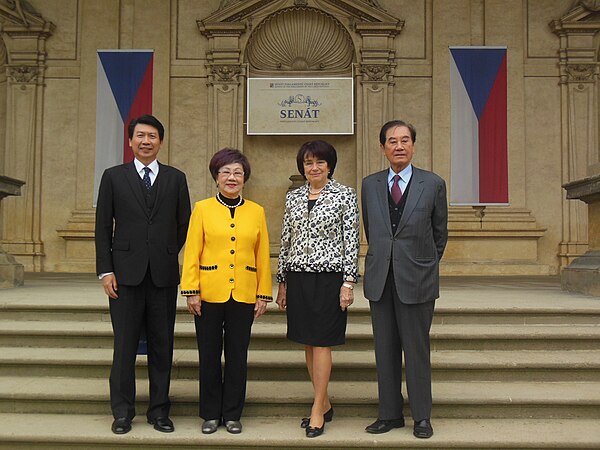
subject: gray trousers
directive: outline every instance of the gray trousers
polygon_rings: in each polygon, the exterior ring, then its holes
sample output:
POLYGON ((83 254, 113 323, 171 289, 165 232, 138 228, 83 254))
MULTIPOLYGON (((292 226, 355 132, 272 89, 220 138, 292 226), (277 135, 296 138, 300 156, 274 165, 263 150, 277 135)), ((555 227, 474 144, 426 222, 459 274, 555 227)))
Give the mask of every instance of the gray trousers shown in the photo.
POLYGON ((402 354, 404 353, 407 390, 413 419, 417 421, 430 418, 432 406, 430 349, 429 333, 431 326, 435 304, 435 300, 419 304, 403 304, 398 297, 390 269, 382 297, 379 301, 369 301, 374 337, 378 384, 379 406, 379 419, 386 420, 403 418, 403 407, 404 401, 401 390, 402 378, 402 354))

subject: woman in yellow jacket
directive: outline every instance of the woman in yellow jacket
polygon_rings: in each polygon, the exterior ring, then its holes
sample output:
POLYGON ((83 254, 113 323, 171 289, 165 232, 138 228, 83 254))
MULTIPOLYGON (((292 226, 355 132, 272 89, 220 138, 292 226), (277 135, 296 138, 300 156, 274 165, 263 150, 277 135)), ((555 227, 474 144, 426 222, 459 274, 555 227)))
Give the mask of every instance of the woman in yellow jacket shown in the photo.
POLYGON ((241 193, 245 182, 249 179, 251 170, 248 160, 238 149, 225 148, 214 154, 209 164, 210 171, 217 184, 218 192, 216 196, 196 203, 190 221, 184 254, 184 260, 181 284, 182 295, 186 296, 188 309, 194 316, 200 363, 200 415, 204 420, 201 432, 208 434, 215 432, 222 422, 228 432, 236 434, 242 431, 241 416, 245 400, 247 373, 247 354, 253 320, 264 313, 268 302, 272 300, 272 281, 270 267, 269 242, 264 209, 259 205, 242 197, 241 193), (223 375, 221 371, 221 356, 224 348, 225 354, 225 366, 223 375))

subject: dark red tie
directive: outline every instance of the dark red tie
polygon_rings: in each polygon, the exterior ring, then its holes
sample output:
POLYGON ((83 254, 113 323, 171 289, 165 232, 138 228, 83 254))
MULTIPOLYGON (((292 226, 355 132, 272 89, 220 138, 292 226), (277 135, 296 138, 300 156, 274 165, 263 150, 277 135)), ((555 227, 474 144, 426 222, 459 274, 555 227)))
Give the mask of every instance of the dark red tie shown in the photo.
POLYGON ((403 195, 399 185, 400 177, 399 175, 395 175, 393 178, 393 182, 391 190, 391 194, 393 201, 397 204, 399 203, 403 195))

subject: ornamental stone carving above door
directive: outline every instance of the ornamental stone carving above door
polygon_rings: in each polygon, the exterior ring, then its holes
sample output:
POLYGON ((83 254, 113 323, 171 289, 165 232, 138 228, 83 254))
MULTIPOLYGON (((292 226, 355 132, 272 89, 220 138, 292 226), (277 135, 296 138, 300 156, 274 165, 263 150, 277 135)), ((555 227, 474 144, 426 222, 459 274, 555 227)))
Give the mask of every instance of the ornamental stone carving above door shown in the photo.
POLYGON ((252 73, 270 75, 279 74, 283 72, 302 72, 311 71, 325 73, 329 75, 350 74, 355 51, 350 35, 341 23, 335 18, 315 8, 303 7, 292 7, 279 11, 262 21, 252 32, 246 50, 247 59, 252 73))

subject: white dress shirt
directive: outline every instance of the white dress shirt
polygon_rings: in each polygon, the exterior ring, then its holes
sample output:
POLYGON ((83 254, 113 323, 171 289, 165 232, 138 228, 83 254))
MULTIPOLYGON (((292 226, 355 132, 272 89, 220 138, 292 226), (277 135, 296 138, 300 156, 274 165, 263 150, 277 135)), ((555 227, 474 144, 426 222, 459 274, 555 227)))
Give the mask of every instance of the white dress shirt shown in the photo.
POLYGON ((412 176, 412 163, 407 166, 399 173, 397 173, 390 167, 388 171, 388 190, 391 194, 391 189, 394 181, 393 179, 396 174, 400 176, 399 186, 403 194, 412 176))
POLYGON ((150 170, 149 174, 151 185, 153 185, 159 171, 159 165, 156 159, 151 162, 148 166, 146 166, 138 160, 134 158, 134 164, 139 175, 143 180, 144 174, 144 167, 148 167, 150 170))

